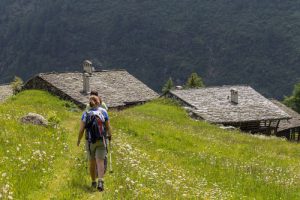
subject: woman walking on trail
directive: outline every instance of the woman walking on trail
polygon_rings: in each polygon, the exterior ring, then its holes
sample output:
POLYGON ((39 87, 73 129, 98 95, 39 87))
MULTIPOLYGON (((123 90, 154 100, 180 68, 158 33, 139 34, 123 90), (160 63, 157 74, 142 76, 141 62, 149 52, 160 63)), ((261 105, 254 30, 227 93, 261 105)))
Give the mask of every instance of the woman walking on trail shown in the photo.
POLYGON ((90 93, 90 95, 94 95, 99 97, 100 101, 100 107, 101 107, 107 111, 108 111, 108 107, 107 106, 102 99, 98 94, 98 92, 94 90, 93 89, 90 93))
POLYGON ((106 110, 100 107, 100 100, 98 96, 93 95, 89 97, 90 110, 83 113, 81 120, 79 133, 78 136, 77 146, 79 146, 85 130, 86 134, 86 150, 90 165, 90 174, 92 181, 92 187, 96 188, 100 191, 104 191, 104 160, 107 153, 107 149, 106 138, 111 139, 111 129, 108 115, 106 110), (97 185, 96 178, 96 169, 97 167, 98 181, 97 185), (96 129, 96 133, 94 133, 96 129))

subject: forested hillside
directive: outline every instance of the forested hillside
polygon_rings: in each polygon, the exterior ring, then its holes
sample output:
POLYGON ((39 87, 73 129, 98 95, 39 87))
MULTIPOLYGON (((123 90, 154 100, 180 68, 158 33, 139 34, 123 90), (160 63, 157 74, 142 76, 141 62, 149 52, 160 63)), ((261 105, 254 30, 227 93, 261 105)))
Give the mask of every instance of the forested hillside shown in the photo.
POLYGON ((79 0, 60 1, 56 0, 0 0, 0 82, 10 82, 14 75, 18 75, 25 79, 39 72, 80 70, 82 60, 91 59, 97 67, 101 64, 106 68, 124 68, 153 88, 159 90, 164 82, 172 75, 175 84, 183 84, 190 72, 197 72, 202 76, 206 85, 239 84, 248 84, 267 96, 280 98, 290 94, 293 85, 300 80, 300 0, 251 0, 241 1, 235 0, 219 1, 197 0, 162 0, 158 1, 132 0, 91 0, 87 1, 79 0))

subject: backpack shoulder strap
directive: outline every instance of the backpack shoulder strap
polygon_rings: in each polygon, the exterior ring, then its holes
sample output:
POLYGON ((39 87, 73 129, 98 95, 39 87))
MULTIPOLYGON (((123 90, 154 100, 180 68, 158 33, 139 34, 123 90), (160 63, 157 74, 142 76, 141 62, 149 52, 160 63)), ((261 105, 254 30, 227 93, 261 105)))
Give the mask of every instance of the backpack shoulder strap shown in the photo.
POLYGON ((86 111, 86 121, 85 126, 86 128, 90 126, 92 122, 92 116, 95 114, 91 111, 86 111))

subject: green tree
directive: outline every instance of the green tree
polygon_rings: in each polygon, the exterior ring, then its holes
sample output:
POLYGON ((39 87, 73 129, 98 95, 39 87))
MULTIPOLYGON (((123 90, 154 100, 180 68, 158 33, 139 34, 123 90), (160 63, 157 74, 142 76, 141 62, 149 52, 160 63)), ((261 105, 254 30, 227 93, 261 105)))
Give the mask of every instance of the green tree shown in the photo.
POLYGON ((162 89, 163 94, 165 94, 169 91, 174 88, 174 85, 171 76, 164 85, 162 89))
POLYGON ((13 94, 17 94, 18 93, 22 90, 23 84, 23 80, 19 77, 15 76, 14 80, 10 83, 12 84, 10 84, 13 90, 13 94))
POLYGON ((192 73, 188 79, 185 86, 187 88, 200 88, 205 86, 201 77, 197 75, 199 74, 196 73, 192 73))
POLYGON ((294 85, 294 89, 292 95, 288 97, 285 97, 284 102, 284 104, 290 107, 294 110, 298 112, 299 114, 300 112, 300 83, 298 83, 294 85))

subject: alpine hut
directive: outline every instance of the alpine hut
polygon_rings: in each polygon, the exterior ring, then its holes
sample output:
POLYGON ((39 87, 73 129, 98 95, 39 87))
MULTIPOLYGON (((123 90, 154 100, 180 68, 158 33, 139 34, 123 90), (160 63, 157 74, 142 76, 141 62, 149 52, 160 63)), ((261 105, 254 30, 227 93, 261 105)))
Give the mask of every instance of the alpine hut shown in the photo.
POLYGON ((219 87, 209 87, 197 89, 184 89, 172 90, 166 95, 177 100, 193 113, 191 114, 197 118, 216 124, 222 124, 225 126, 233 126, 239 128, 243 131, 254 133, 264 133, 266 134, 277 133, 280 121, 289 119, 290 116, 269 100, 257 92, 249 86, 223 86, 219 87))
POLYGON ((122 108, 143 103, 158 97, 159 95, 139 80, 124 70, 108 70, 96 71, 89 60, 83 61, 83 72, 71 72, 59 73, 55 72, 39 74, 32 78, 25 84, 24 89, 40 89, 45 90, 64 99, 71 101, 78 105, 79 107, 84 108, 88 102, 89 94, 91 90, 96 90, 109 108, 122 108))

